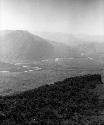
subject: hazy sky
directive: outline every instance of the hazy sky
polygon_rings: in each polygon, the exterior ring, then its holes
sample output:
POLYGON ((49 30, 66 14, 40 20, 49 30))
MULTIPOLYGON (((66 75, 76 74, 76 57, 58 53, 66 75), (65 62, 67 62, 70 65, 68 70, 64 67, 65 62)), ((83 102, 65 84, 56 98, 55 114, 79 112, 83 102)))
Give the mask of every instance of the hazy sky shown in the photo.
POLYGON ((0 29, 20 29, 32 31, 37 31, 62 32, 76 34, 104 34, 104 0, 0 0, 0 29))

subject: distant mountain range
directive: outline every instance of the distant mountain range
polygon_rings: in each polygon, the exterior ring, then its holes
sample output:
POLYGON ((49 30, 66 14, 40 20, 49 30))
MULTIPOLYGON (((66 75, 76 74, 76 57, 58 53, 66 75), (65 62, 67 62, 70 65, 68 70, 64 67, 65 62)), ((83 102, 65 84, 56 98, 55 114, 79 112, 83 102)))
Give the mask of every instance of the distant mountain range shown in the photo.
POLYGON ((47 59, 58 58, 64 58, 89 57, 93 58, 93 57, 98 59, 99 56, 101 60, 104 56, 104 46, 103 37, 90 37, 90 35, 87 39, 87 36, 77 36, 59 33, 53 34, 50 35, 55 37, 50 37, 49 33, 47 33, 47 36, 49 37, 43 37, 45 36, 41 34, 38 36, 39 35, 35 35, 27 31, 21 30, 2 30, 4 31, 0 31, 0 60, 6 62, 18 62, 23 61, 21 62, 28 61, 38 61, 47 59))
POLYGON ((44 38, 54 41, 64 43, 71 46, 75 46, 81 43, 90 42, 104 42, 104 35, 93 35, 79 34, 75 34, 77 35, 67 33, 55 32, 36 32, 36 34, 44 38))
POLYGON ((104 35, 93 35, 77 34, 75 35, 66 33, 54 32, 55 33, 51 32, 37 32, 37 36, 38 35, 42 37, 56 42, 63 43, 71 47, 72 48, 76 48, 77 51, 80 51, 80 53, 85 53, 85 55, 89 55, 92 54, 90 55, 101 53, 99 54, 104 53, 104 35))
POLYGON ((0 58, 3 60, 32 60, 30 61, 34 60, 38 60, 52 57, 54 52, 54 49, 52 45, 49 41, 37 36, 30 33, 26 31, 17 30, 15 31, 5 31, 1 32, 0 39, 0 58))
POLYGON ((81 57, 89 57, 94 58, 102 62, 104 62, 104 35, 93 35, 79 34, 75 34, 77 35, 72 34, 57 32, 36 32, 36 34, 46 39, 48 39, 52 41, 59 42, 57 43, 62 43, 70 47, 71 48, 75 49, 78 53, 78 55, 81 55, 81 57))
POLYGON ((19 30, 7 30, 3 31, 0 31, 0 59, 4 61, 31 61, 47 59, 51 58, 62 57, 72 57, 79 56, 80 54, 76 49, 68 46, 63 43, 59 43, 52 41, 48 40, 33 34, 27 31, 19 30))

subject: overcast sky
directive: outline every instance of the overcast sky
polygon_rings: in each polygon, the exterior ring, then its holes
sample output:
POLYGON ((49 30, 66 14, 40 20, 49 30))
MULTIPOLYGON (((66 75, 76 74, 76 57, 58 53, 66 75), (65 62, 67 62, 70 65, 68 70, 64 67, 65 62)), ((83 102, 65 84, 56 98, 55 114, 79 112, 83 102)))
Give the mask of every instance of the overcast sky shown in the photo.
POLYGON ((16 29, 34 31, 56 32, 62 32, 76 34, 90 34, 94 35, 99 34, 104 34, 104 0, 0 0, 0 29, 16 29))

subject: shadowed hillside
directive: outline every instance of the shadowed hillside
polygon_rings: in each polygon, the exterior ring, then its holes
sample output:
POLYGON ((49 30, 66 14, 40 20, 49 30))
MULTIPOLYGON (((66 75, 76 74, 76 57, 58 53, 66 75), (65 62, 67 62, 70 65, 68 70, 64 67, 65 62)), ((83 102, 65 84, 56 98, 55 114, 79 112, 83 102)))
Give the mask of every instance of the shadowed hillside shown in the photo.
POLYGON ((94 75, 89 75, 76 77, 68 78, 62 81, 57 82, 53 84, 49 85, 42 86, 36 89, 30 90, 16 95, 0 97, 0 121, 1 125, 42 125, 40 124, 49 125, 103 125, 104 123, 103 115, 101 111, 103 111, 104 105, 104 98, 103 100, 99 100, 99 95, 96 90, 97 86, 102 85, 101 76, 96 74, 94 75))

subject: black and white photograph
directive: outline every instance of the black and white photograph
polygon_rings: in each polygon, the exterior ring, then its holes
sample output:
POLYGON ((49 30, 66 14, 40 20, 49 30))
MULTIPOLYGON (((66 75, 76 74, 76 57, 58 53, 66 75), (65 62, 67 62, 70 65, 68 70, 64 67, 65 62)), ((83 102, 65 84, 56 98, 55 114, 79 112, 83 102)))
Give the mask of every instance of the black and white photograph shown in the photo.
POLYGON ((104 125, 104 0, 0 0, 0 125, 104 125))

